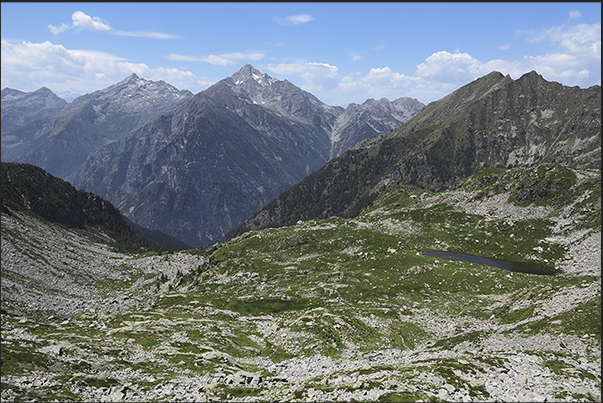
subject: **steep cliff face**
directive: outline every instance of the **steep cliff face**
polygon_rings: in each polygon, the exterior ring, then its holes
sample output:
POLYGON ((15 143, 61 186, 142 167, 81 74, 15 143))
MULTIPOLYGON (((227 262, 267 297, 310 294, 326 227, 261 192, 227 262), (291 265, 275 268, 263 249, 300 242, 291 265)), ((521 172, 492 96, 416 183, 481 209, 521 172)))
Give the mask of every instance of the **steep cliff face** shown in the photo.
POLYGON ((340 157, 333 160, 320 170, 283 194, 230 235, 253 229, 292 224, 300 220, 337 215, 347 216, 354 215, 391 184, 400 181, 416 184, 434 191, 439 191, 453 187, 457 181, 485 168, 508 168, 548 162, 563 164, 575 168, 600 168, 601 154, 601 86, 582 89, 547 81, 533 71, 516 80, 494 72, 463 87, 439 101, 430 104, 411 120, 396 129, 360 143, 340 157))
POLYGON ((137 127, 152 120, 162 113, 170 111, 193 96, 189 91, 180 91, 163 81, 155 82, 142 79, 133 74, 121 82, 109 87, 77 98, 59 112, 13 131, 6 137, 2 131, 2 161, 30 163, 47 170, 54 175, 68 180, 83 163, 91 152, 108 143, 118 140, 137 127))

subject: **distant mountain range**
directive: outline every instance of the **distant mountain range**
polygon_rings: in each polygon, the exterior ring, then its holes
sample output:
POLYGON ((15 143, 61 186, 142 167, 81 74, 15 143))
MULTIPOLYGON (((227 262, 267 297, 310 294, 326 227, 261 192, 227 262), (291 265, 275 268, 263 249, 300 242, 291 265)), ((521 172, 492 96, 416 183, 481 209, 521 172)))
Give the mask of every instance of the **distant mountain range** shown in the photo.
POLYGON ((120 139, 134 129, 152 120, 162 113, 171 110, 192 97, 191 91, 181 91, 162 81, 156 82, 144 80, 133 74, 121 82, 105 89, 78 97, 68 104, 46 89, 39 90, 28 96, 15 97, 16 90, 2 89, 2 161, 31 163, 44 169, 56 176, 68 180, 85 161, 89 154, 104 145, 120 139), (34 112, 41 105, 59 105, 53 109, 46 107, 47 112, 43 116, 34 112), (18 124, 9 124, 15 128, 5 132, 4 121, 13 122, 17 120, 14 116, 22 116, 18 124), (36 104, 32 103, 32 99, 37 99, 36 104), (11 105, 6 110, 4 105, 11 105))
MULTIPOLYGON (((326 105, 312 95, 289 82, 275 79, 246 64, 239 71, 194 96, 189 91, 179 91, 165 82, 150 82, 133 75, 113 86, 78 98, 55 114, 38 119, 24 119, 20 127, 2 134, 2 160, 31 163, 71 182, 77 187, 93 192, 111 201, 132 221, 150 229, 164 231, 193 246, 208 246, 219 240, 222 236, 291 186, 358 142, 399 126, 425 107, 415 99, 401 98, 391 102, 385 99, 367 101, 361 105, 351 104, 346 108, 326 105)), ((5 97, 15 90, 5 89, 3 93, 3 111, 5 97)))
MULTIPOLYGON (((601 88, 566 87, 531 72, 516 80, 495 71, 426 106, 408 121, 348 148, 356 139, 384 129, 411 113, 413 102, 373 100, 344 109, 325 105, 306 92, 247 67, 176 106, 166 100, 164 112, 146 115, 139 79, 132 76, 103 108, 81 101, 91 114, 64 114, 70 106, 51 116, 42 117, 20 104, 24 126, 5 135, 18 134, 60 115, 68 128, 44 139, 58 153, 61 142, 98 135, 111 142, 94 150, 73 176, 95 192, 83 190, 37 166, 18 162, 0 162, 1 252, 0 288, 2 401, 447 401, 601 401, 601 88), (118 114, 129 98, 132 131, 108 137, 82 131, 118 114), (185 245, 155 228, 165 228, 194 245, 185 245), (193 249, 198 243, 213 244, 211 248, 193 249), (245 223, 220 236, 239 221, 245 223)), ((26 102, 49 106, 53 97, 44 90, 26 102)), ((6 91, 16 101, 23 93, 6 91)))
POLYGON ((290 225, 302 220, 335 216, 354 216, 390 187, 400 183, 411 183, 435 192, 453 188, 459 180, 487 168, 509 168, 547 163, 555 163, 579 169, 601 169, 601 86, 595 86, 585 89, 564 86, 555 82, 549 82, 535 72, 528 73, 516 80, 495 71, 466 85, 438 101, 430 104, 408 122, 394 130, 362 142, 285 192, 239 227, 229 233, 227 239, 249 230, 290 225))
POLYGON ((251 229, 288 225, 307 219, 355 215, 395 183, 408 183, 437 192, 455 187, 459 180, 486 168, 510 168, 551 162, 579 169, 600 168, 601 106, 600 86, 583 89, 546 81, 534 71, 514 80, 495 71, 426 106, 411 98, 370 100, 344 108, 328 105, 286 80, 277 80, 247 64, 238 71, 195 95, 161 82, 146 81, 134 75, 106 89, 77 98, 71 104, 62 104, 50 91, 42 89, 31 95, 8 89, 3 90, 3 117, 16 128, 2 132, 2 160, 32 163, 80 188, 110 201, 132 222, 150 231, 162 231, 193 247, 208 246, 251 229), (33 99, 39 106, 39 115, 34 114, 33 99))
POLYGON ((6 88, 2 89, 1 94, 1 126, 2 140, 10 132, 34 122, 56 114, 63 110, 67 106, 67 102, 56 95, 46 87, 43 87, 34 92, 26 93, 14 89, 6 88))

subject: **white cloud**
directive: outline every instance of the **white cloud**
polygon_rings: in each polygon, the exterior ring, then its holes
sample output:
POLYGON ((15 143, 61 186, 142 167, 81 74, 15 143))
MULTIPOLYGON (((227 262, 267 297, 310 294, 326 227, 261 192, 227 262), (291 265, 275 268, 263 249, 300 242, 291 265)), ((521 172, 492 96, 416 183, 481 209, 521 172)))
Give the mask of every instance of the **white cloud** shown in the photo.
POLYGON ((72 16, 73 23, 73 27, 80 29, 86 29, 94 31, 107 31, 112 30, 108 22, 104 22, 98 17, 91 17, 80 11, 75 11, 72 16))
POLYGON ((559 47, 566 52, 577 53, 591 54, 600 58, 601 42, 601 22, 593 24, 580 24, 556 26, 548 29, 527 31, 519 31, 518 33, 526 36, 529 42, 535 43, 547 41, 559 47))
POLYGON ((578 11, 571 11, 569 14, 569 19, 572 20, 579 20, 581 17, 581 13, 578 11))
POLYGON ((436 81, 445 82, 449 82, 470 81, 483 72, 480 68, 481 64, 480 62, 468 54, 459 52, 451 53, 444 51, 434 53, 430 56, 422 63, 417 66, 417 76, 436 81))
POLYGON ((361 60, 362 58, 362 56, 356 53, 350 53, 350 56, 351 60, 355 62, 361 60))
POLYGON ((68 27, 65 23, 62 23, 61 26, 57 26, 49 25, 48 26, 49 29, 55 36, 69 29, 69 25, 68 27))
POLYGON ((176 39, 181 37, 175 35, 167 34, 159 32, 143 31, 138 32, 132 31, 114 31, 114 34, 121 36, 132 37, 146 38, 155 39, 176 39))
POLYGON ((228 53, 220 55, 222 56, 222 57, 233 60, 248 60, 257 61, 263 59, 266 55, 263 53, 228 53))
POLYGON ((408 96, 411 88, 417 86, 422 80, 421 78, 409 76, 394 71, 387 66, 382 68, 371 68, 368 73, 364 75, 359 72, 349 74, 341 79, 335 91, 341 99, 347 99, 357 103, 361 103, 370 98, 378 99, 384 97, 393 100, 403 96, 408 96))
MULTIPOLYGON (((552 51, 537 55, 529 55, 517 60, 499 61, 498 63, 514 77, 534 69, 548 80, 560 81, 566 85, 578 85, 584 87, 601 83, 601 22, 593 24, 565 24, 545 29, 519 32, 528 42, 538 45, 544 44, 553 45, 552 51)), ((570 20, 577 19, 579 12, 571 12, 570 20)), ((487 66, 493 63, 488 61, 487 66)))
POLYGON ((63 23, 59 26, 48 25, 49 30, 56 36, 69 29, 97 31, 102 31, 109 32, 121 36, 146 38, 155 39, 175 39, 180 37, 178 36, 159 32, 147 31, 114 31, 108 22, 102 20, 98 17, 92 17, 80 11, 75 11, 72 16, 72 24, 70 25, 63 23))
POLYGON ((8 87, 24 91, 34 91, 45 85, 59 95, 68 99, 112 85, 122 80, 133 73, 150 80, 163 80, 179 88, 184 88, 194 91, 200 91, 213 82, 198 78, 191 72, 170 68, 151 68, 142 63, 132 63, 121 57, 107 53, 91 50, 73 50, 47 41, 43 43, 34 43, 30 42, 14 43, 2 40, 1 47, 1 72, 2 88, 8 87))
POLYGON ((277 74, 286 75, 297 75, 306 80, 311 80, 319 78, 336 78, 338 73, 338 67, 326 63, 301 61, 294 63, 286 63, 275 65, 269 65, 266 69, 277 74))
MULTIPOLYGON (((378 98, 385 97, 391 100, 404 96, 411 96, 426 103, 439 99, 466 84, 493 71, 498 71, 515 79, 530 71, 534 70, 550 81, 557 81, 567 85, 577 85, 585 87, 601 83, 601 36, 600 23, 592 24, 570 24, 537 31, 523 33, 527 40, 536 43, 544 41, 554 44, 553 51, 527 56, 516 59, 494 59, 483 61, 465 52, 457 51, 453 52, 443 51, 434 52, 418 65, 414 74, 403 74, 388 67, 371 68, 367 73, 357 72, 340 77, 338 69, 326 63, 315 63, 301 62, 267 66, 270 71, 286 76, 299 76, 303 81, 301 87, 313 93, 326 103, 344 105, 348 102, 360 103, 369 98, 378 98)), ((354 58, 358 54, 350 53, 350 57, 354 58)), ((503 50, 509 47, 502 45, 503 50)))
POLYGON ((98 17, 92 17, 80 11, 77 11, 72 14, 72 24, 70 25, 63 23, 59 26, 48 25, 48 27, 55 36, 69 29, 74 29, 81 30, 85 29, 93 31, 110 31, 111 28, 108 22, 104 22, 98 17))
POLYGON ((359 72, 347 75, 341 79, 335 92, 338 98, 348 100, 355 95, 359 102, 369 97, 375 98, 384 97, 391 99, 403 96, 412 96, 424 102, 436 100, 464 85, 493 71, 498 71, 515 79, 528 72, 534 70, 550 81, 557 81, 567 85, 575 85, 586 87, 596 84, 601 85, 601 24, 597 23, 592 25, 584 24, 564 25, 544 30, 525 33, 528 40, 534 43, 547 40, 557 48, 553 51, 534 56, 528 55, 515 60, 497 59, 481 61, 467 53, 441 51, 433 53, 417 66, 414 75, 405 75, 394 71, 388 67, 372 68, 366 75, 359 72))
POLYGON ((313 16, 306 14, 300 14, 296 15, 293 15, 285 17, 276 17, 272 19, 280 25, 296 26, 302 24, 307 23, 313 20, 313 16))
POLYGON ((286 76, 290 81, 293 80, 297 86, 317 96, 321 94, 326 88, 330 89, 336 87, 339 76, 339 71, 338 67, 327 63, 317 62, 310 62, 301 60, 296 62, 291 63, 271 64, 265 67, 266 70, 276 74, 286 76), (291 76, 297 76, 301 80, 296 80, 291 76))
POLYGON ((250 52, 244 53, 228 53, 217 55, 209 55, 195 56, 174 54, 170 54, 166 56, 167 59, 176 61, 195 62, 203 62, 219 66, 232 65, 242 60, 257 61, 262 59, 266 56, 265 53, 259 52, 250 52))
MULTIPOLYGON (((515 79, 528 72, 534 70, 550 81, 558 81, 566 85, 578 85, 586 88, 594 83, 601 85, 601 23, 591 24, 584 24, 562 25, 543 30, 523 32, 529 42, 536 43, 547 41, 553 44, 557 50, 538 55, 527 55, 519 59, 512 60, 494 59, 487 61, 480 61, 467 53, 442 51, 433 53, 417 66, 416 77, 420 79, 421 86, 415 86, 413 90, 430 89, 429 93, 436 94, 437 85, 442 84, 448 92, 493 71, 498 71, 515 79)), ((363 78, 368 80, 371 74, 363 78)))
POLYGON ((559 45, 564 51, 572 53, 580 53, 586 55, 590 55, 601 58, 601 24, 597 23, 592 25, 586 24, 580 24, 568 27, 554 27, 542 33, 542 38, 547 39, 554 43, 559 45))

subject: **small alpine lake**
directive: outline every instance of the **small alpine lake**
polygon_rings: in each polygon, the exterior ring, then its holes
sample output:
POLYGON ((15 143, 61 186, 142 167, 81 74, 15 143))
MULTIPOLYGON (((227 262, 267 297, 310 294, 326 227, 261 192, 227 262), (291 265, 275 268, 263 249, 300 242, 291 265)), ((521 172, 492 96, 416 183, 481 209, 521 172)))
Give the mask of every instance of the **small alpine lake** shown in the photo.
POLYGON ((465 260, 473 263, 482 264, 510 271, 532 274, 545 275, 553 275, 561 272, 553 267, 552 267, 533 262, 518 262, 495 258, 487 258, 479 256, 464 254, 442 251, 438 252, 423 252, 424 255, 434 257, 456 260, 465 260))

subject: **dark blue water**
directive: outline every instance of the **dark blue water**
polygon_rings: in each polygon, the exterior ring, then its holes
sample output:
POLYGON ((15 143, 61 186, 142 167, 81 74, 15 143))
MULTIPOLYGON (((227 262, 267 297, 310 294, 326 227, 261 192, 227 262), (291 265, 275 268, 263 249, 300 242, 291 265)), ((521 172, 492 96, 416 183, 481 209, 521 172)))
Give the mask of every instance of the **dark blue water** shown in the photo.
POLYGON ((487 258, 478 256, 448 252, 423 252, 424 255, 446 259, 461 260, 466 260, 474 263, 487 265, 505 270, 524 273, 544 275, 552 275, 560 272, 555 268, 531 262, 518 262, 495 258, 487 258))

